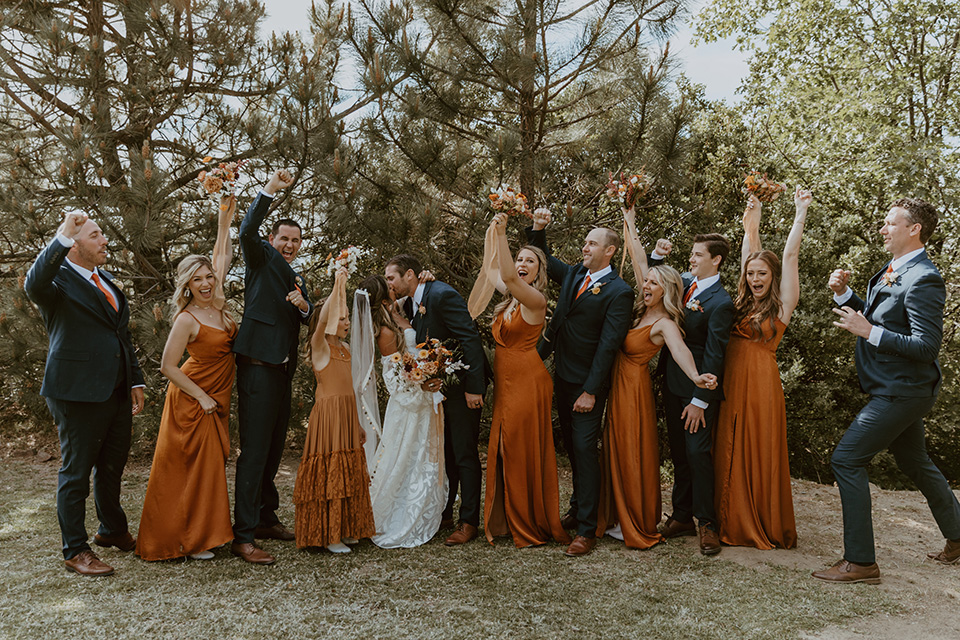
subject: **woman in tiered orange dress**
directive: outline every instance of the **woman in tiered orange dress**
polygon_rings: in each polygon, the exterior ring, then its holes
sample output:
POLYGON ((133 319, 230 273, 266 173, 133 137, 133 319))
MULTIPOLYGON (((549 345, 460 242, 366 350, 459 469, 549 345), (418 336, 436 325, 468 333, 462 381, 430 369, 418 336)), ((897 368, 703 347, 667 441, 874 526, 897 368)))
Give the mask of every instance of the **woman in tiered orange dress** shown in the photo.
POLYGON ((552 427, 552 380, 536 350, 546 314, 545 290, 547 285, 546 258, 538 248, 527 246, 521 248, 514 263, 505 234, 507 215, 499 214, 495 217, 498 266, 504 300, 495 308, 492 332, 496 342, 494 365, 494 411, 488 450, 484 521, 486 539, 492 544, 495 537, 511 535, 517 548, 541 545, 551 540, 569 544, 570 537, 560 524, 558 479, 552 427))
POLYGON ((136 553, 145 560, 155 561, 188 556, 197 559, 210 559, 215 556, 211 550, 233 540, 225 468, 225 463, 230 451, 228 426, 234 369, 232 345, 238 327, 223 304, 222 276, 228 271, 231 259, 229 227, 235 211, 235 198, 231 197, 221 203, 217 238, 212 259, 197 255, 186 256, 179 264, 175 292, 171 302, 174 308, 174 322, 162 355, 161 371, 170 381, 168 388, 141 518, 136 553), (177 367, 185 348, 190 356, 181 367, 177 367))
POLYGON ((699 375, 692 355, 684 343, 680 325, 683 319, 682 302, 683 283, 680 274, 669 266, 656 266, 648 270, 646 256, 636 233, 634 208, 624 210, 626 225, 625 242, 641 292, 635 307, 634 326, 628 333, 611 369, 611 388, 608 401, 601 459, 602 476, 597 535, 608 535, 624 541, 628 548, 646 549, 663 540, 656 528, 661 519, 660 465, 655 405, 648 364, 666 343, 675 360, 699 387, 714 388, 717 377, 711 374, 699 375))
POLYGON ((784 248, 782 275, 780 262, 772 252, 761 250, 759 231, 761 204, 754 194, 750 196, 743 218, 745 233, 742 251, 742 269, 736 301, 737 319, 726 353, 724 380, 724 400, 719 410, 714 449, 717 513, 720 525, 720 539, 724 544, 769 549, 776 547, 795 548, 797 539, 792 499, 787 446, 785 401, 776 360, 776 350, 799 299, 798 257, 806 213, 812 198, 810 191, 795 191, 796 215, 784 248))
POLYGON ((334 553, 350 553, 350 545, 376 534, 369 491, 369 478, 363 445, 366 438, 358 416, 352 380, 350 351, 343 341, 347 336, 350 324, 345 297, 347 270, 340 268, 337 273, 334 290, 310 321, 308 359, 312 365, 317 382, 314 405, 309 418, 308 429, 294 490, 296 544, 298 548, 323 547, 334 553))

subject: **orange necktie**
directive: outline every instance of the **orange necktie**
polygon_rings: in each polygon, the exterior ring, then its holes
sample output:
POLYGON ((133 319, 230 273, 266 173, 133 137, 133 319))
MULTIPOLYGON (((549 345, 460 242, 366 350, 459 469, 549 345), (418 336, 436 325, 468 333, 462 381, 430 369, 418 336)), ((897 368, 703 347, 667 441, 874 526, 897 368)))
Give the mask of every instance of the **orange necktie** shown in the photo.
POLYGON ((586 290, 590 283, 591 277, 590 279, 590 274, 587 274, 583 283, 576 295, 575 299, 578 299, 582 293, 586 290))
POLYGON ((683 299, 683 303, 685 306, 691 298, 693 294, 697 288, 697 282, 695 281, 691 286, 686 294, 683 299))
POLYGON ((118 311, 118 306, 115 299, 113 295, 101 282, 98 274, 94 271, 91 276, 93 281, 101 292, 104 294, 107 300, 115 311, 118 311))

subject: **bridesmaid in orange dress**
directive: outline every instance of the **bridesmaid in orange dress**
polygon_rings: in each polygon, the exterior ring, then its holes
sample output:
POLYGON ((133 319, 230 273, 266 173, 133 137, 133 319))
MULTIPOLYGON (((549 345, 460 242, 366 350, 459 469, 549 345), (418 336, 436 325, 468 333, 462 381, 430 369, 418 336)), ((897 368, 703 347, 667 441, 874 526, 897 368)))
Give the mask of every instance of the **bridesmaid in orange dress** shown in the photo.
POLYGON ((309 416, 308 429, 294 490, 296 544, 298 548, 323 547, 334 553, 349 553, 350 545, 376 534, 369 490, 369 478, 363 445, 366 437, 358 416, 353 386, 350 351, 342 339, 347 337, 350 324, 345 297, 347 271, 342 268, 337 271, 334 290, 310 321, 308 354, 317 382, 314 405, 309 416))
POLYGON ((624 210, 626 226, 625 242, 642 295, 637 299, 633 327, 628 333, 611 369, 611 388, 608 401, 601 457, 602 474, 597 536, 608 535, 624 541, 628 548, 647 549, 664 540, 657 530, 661 517, 660 461, 655 405, 648 364, 666 343, 675 360, 694 383, 701 387, 712 388, 716 385, 716 375, 698 374, 694 358, 685 344, 680 326, 683 318, 682 303, 683 285, 680 273, 668 266, 658 266, 648 269, 646 257, 637 235, 634 208, 624 210))
POLYGON ((795 193, 796 215, 784 248, 782 275, 780 262, 772 252, 761 250, 759 231, 761 202, 751 193, 743 218, 745 232, 741 262, 742 270, 736 300, 736 323, 727 349, 724 379, 724 400, 719 410, 714 449, 717 512, 720 525, 720 539, 724 544, 769 549, 776 547, 795 548, 797 539, 792 499, 787 445, 785 400, 776 360, 776 350, 799 299, 798 257, 806 214, 812 198, 811 192, 798 189, 795 193))
POLYGON ((546 299, 543 292, 547 287, 546 258, 538 248, 527 246, 521 248, 514 263, 505 234, 507 215, 502 213, 495 216, 497 265, 501 282, 497 285, 505 296, 495 309, 492 330, 496 343, 494 363, 494 410, 487 458, 484 521, 486 539, 492 544, 495 537, 511 535, 517 548, 542 545, 551 540, 568 544, 572 541, 560 523, 558 479, 552 425, 553 382, 536 349, 545 319, 546 299))
POLYGON ((170 381, 168 388, 141 518, 136 553, 145 560, 154 561, 190 556, 195 559, 210 559, 215 556, 211 550, 233 540, 225 468, 230 449, 228 424, 234 373, 234 357, 231 350, 238 326, 225 307, 221 276, 228 271, 232 254, 229 229, 237 205, 233 196, 221 202, 217 237, 212 259, 197 255, 186 256, 179 264, 176 288, 171 302, 174 309, 174 322, 162 355, 161 371, 170 381), (190 357, 178 368, 185 348, 190 357))

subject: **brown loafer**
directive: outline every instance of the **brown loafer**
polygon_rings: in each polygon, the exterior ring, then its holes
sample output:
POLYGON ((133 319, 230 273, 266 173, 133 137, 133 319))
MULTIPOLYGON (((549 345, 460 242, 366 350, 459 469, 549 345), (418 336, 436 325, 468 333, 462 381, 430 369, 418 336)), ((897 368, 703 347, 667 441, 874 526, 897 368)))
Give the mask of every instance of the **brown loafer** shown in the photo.
POLYGON ((82 551, 72 558, 65 560, 65 567, 69 570, 82 575, 95 576, 106 576, 114 574, 114 569, 99 559, 99 557, 91 550, 87 549, 82 551))
POLYGON ((259 565, 269 565, 275 563, 275 558, 271 555, 256 546, 252 543, 241 543, 233 542, 231 545, 231 553, 240 557, 247 562, 259 565))
POLYGON ((274 539, 284 541, 291 541, 295 539, 295 534, 279 523, 269 527, 257 527, 254 534, 255 539, 274 539))
POLYGON ((832 583, 855 583, 878 584, 881 582, 879 569, 876 563, 866 566, 861 566, 844 560, 840 560, 828 569, 817 571, 812 573, 813 577, 819 580, 832 583))
POLYGON ((565 551, 565 555, 572 557, 580 557, 589 554, 593 549, 596 543, 596 538, 588 538, 584 536, 577 535, 565 551))
POLYGON ((573 515, 569 513, 563 515, 560 519, 560 523, 563 529, 568 530, 573 530, 577 529, 579 524, 578 519, 573 515))
POLYGON ((114 547, 122 551, 130 551, 134 549, 136 545, 136 539, 127 531, 122 534, 116 535, 106 535, 96 534, 94 537, 94 543, 103 548, 114 547))
POLYGON ((721 551, 719 537, 717 532, 705 526, 699 527, 700 545, 700 552, 704 555, 709 556, 719 554, 721 551))
POLYGON ((444 544, 447 546, 454 546, 466 543, 476 538, 478 534, 478 528, 475 526, 465 522, 461 522, 454 533, 445 540, 444 544))
POLYGON ((938 553, 928 553, 928 558, 932 559, 941 564, 955 564, 960 562, 960 540, 947 540, 944 549, 938 553))
POLYGON ((666 521, 658 524, 657 529, 660 534, 665 538, 672 538, 682 536, 691 536, 696 535, 696 526, 692 521, 684 523, 673 519, 672 517, 667 517, 666 521))

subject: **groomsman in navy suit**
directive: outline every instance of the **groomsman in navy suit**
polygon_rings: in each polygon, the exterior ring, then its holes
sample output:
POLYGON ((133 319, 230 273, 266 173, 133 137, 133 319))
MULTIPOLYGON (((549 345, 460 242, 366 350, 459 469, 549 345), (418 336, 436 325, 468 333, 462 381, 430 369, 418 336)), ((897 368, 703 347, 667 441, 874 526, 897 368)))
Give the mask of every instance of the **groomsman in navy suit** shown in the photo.
POLYGON ((38 306, 49 336, 49 347, 41 392, 58 426, 62 460, 58 481, 57 508, 66 568, 82 575, 111 575, 114 571, 89 548, 85 523, 85 502, 90 490, 90 476, 93 472, 95 505, 100 525, 93 541, 99 546, 131 551, 137 542, 128 531, 127 518, 120 504, 120 485, 131 442, 132 418, 144 407, 144 381, 128 330, 129 308, 125 295, 101 267, 107 260, 107 240, 97 223, 82 213, 68 213, 56 236, 31 267, 24 282, 27 295, 38 306))
MULTIPOLYGON (((723 398, 722 383, 725 353, 734 319, 734 304, 720 282, 719 269, 729 253, 729 242, 720 234, 702 234, 695 236, 689 261, 690 271, 684 274, 684 340, 693 355, 698 370, 703 373, 713 373, 719 378, 715 389, 700 389, 693 384, 676 363, 667 349, 661 353, 661 370, 665 371, 664 402, 669 441, 674 468, 674 485, 672 495, 672 513, 657 529, 666 538, 697 534, 694 517, 699 525, 700 549, 704 555, 715 555, 721 551, 714 501, 713 430, 717 420, 719 404, 723 398)), ((657 259, 663 257, 656 252, 650 257, 657 259)))
POLYGON ((838 268, 830 277, 829 286, 839 307, 832 310, 840 317, 834 324, 857 336, 855 357, 860 386, 871 398, 846 430, 832 456, 832 468, 840 491, 844 530, 844 558, 830 568, 812 573, 816 579, 838 583, 880 583, 880 571, 876 563, 867 465, 880 452, 889 448, 900 468, 921 490, 947 543, 942 551, 927 556, 945 565, 960 562, 960 504, 939 469, 931 461, 926 451, 923 419, 933 408, 942 380, 938 357, 942 341, 945 286, 939 271, 929 259, 924 247, 936 228, 939 216, 932 205, 920 199, 906 198, 894 202, 880 230, 886 250, 892 254, 892 261, 869 280, 865 302, 848 288, 850 272, 838 268))
POLYGON ((239 237, 245 265, 244 313, 233 349, 236 354, 240 453, 237 463, 236 478, 233 553, 254 564, 272 564, 275 558, 253 544, 256 537, 290 541, 295 534, 282 525, 276 514, 279 504, 279 495, 275 483, 285 442, 290 414, 292 380, 297 365, 300 326, 307 323, 311 307, 304 279, 291 266, 301 246, 301 227, 294 219, 280 219, 275 222, 267 240, 260 238, 259 231, 277 191, 288 187, 294 182, 291 173, 279 169, 251 205, 240 227, 239 237))
POLYGON ((602 431, 602 420, 609 387, 609 371, 630 326, 635 293, 609 265, 621 243, 618 234, 608 228, 595 228, 588 233, 582 249, 582 263, 569 265, 552 256, 543 230, 550 220, 549 211, 539 208, 535 213, 533 226, 526 230, 528 241, 548 255, 548 276, 561 286, 555 310, 544 339, 538 349, 542 358, 554 353, 555 374, 554 385, 562 437, 572 467, 574 488, 569 510, 560 520, 565 529, 576 529, 577 535, 565 553, 574 557, 588 554, 595 545, 600 485, 600 466, 598 446, 602 431))

